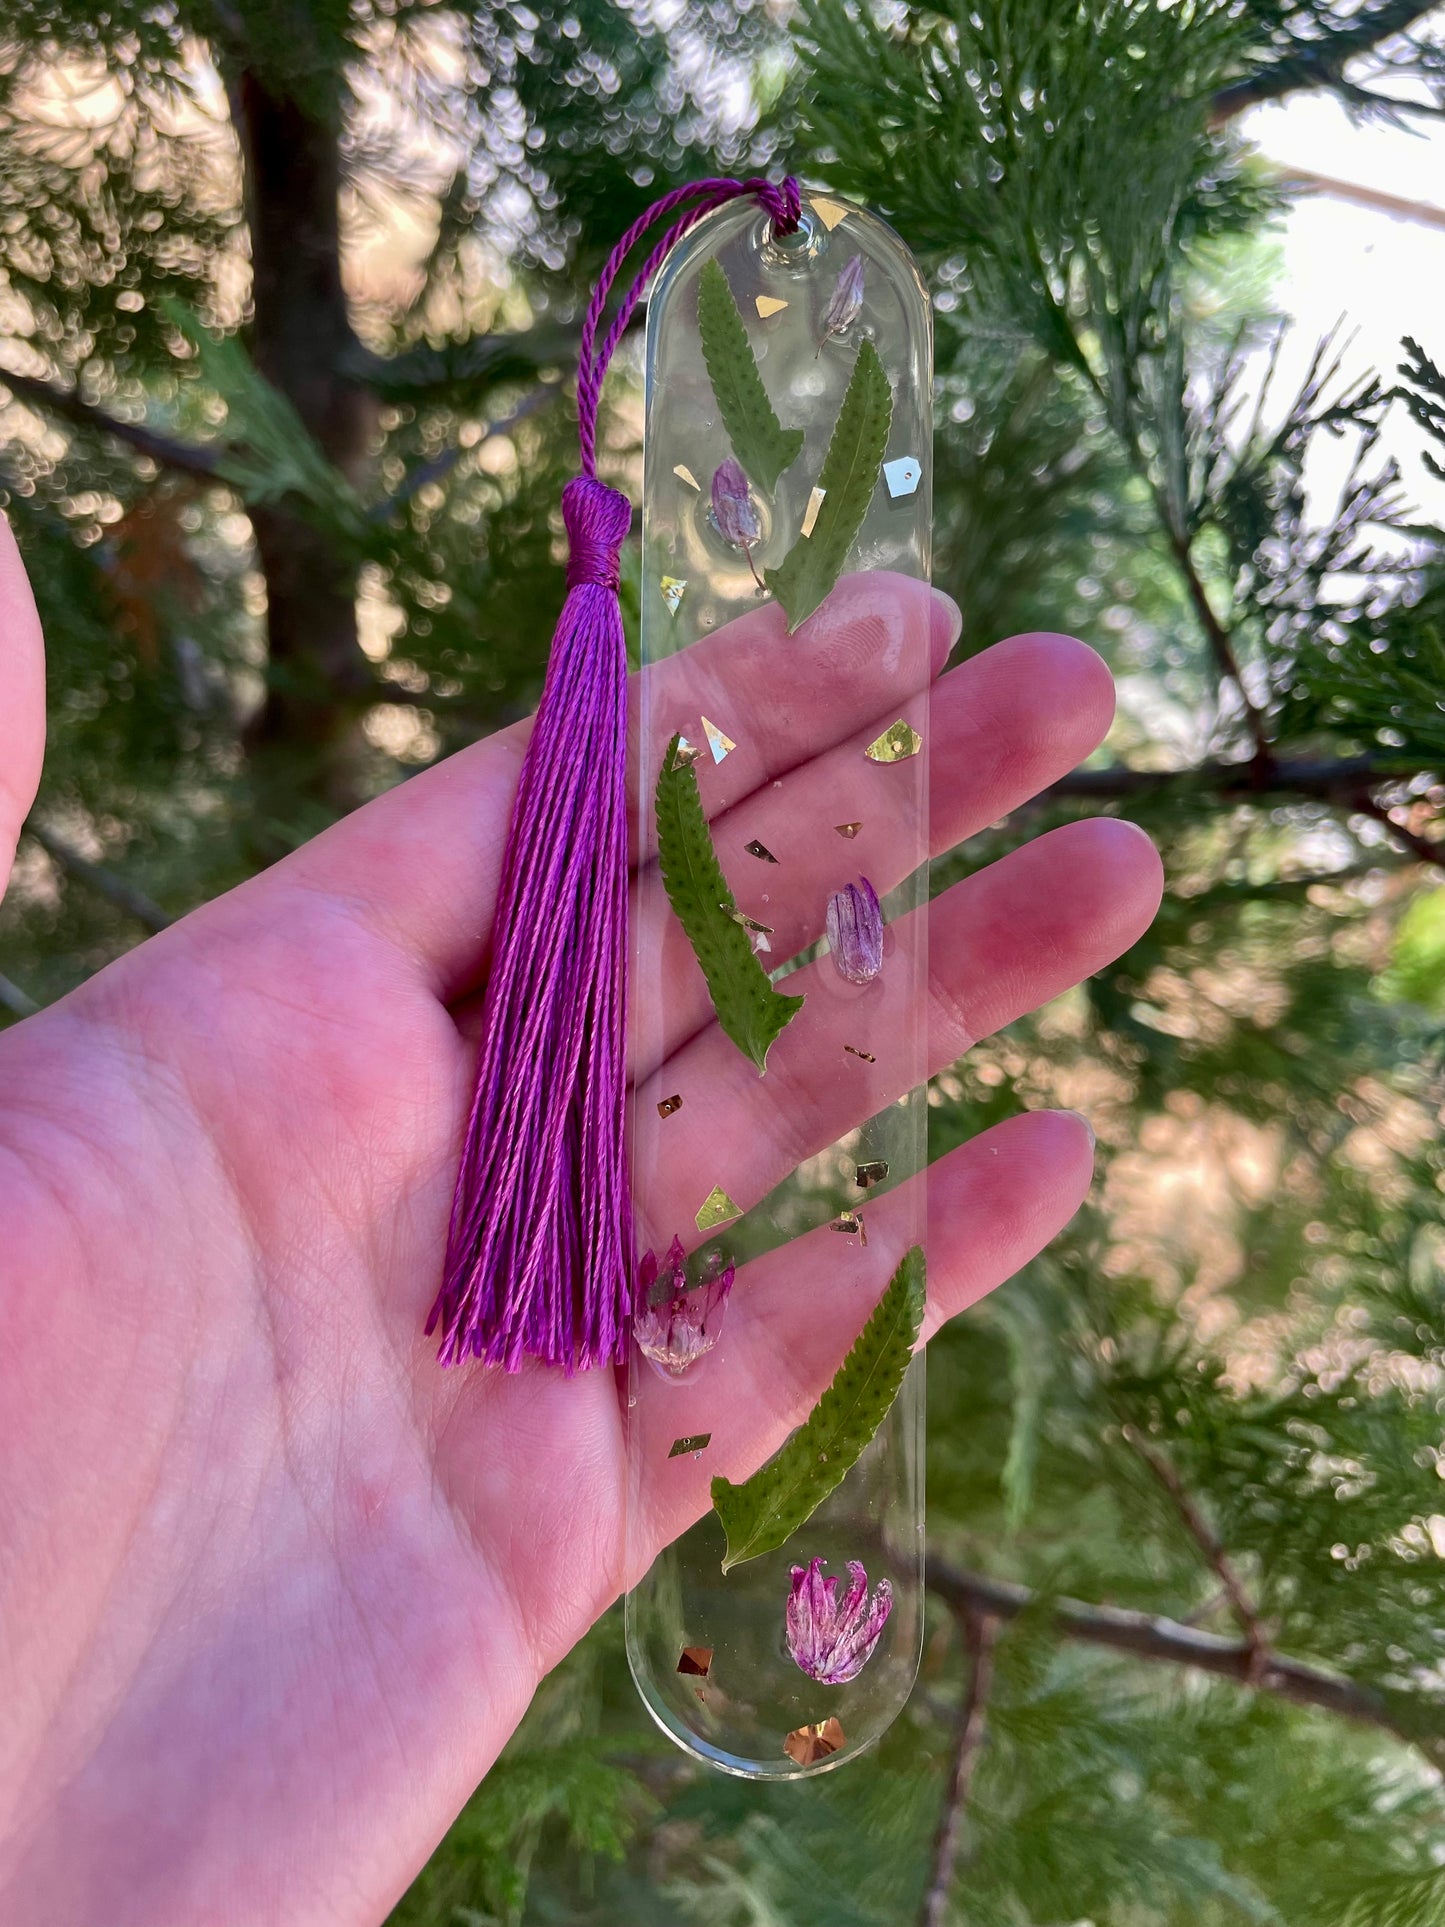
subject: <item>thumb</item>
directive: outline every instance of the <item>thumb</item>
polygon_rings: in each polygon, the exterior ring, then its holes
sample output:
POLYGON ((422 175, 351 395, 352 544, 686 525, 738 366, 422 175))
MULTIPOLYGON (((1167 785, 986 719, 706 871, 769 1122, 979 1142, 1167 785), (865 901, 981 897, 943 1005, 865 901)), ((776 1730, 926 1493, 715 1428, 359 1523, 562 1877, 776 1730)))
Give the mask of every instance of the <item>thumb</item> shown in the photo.
POLYGON ((5 518, 0 514, 0 895, 8 881, 20 830, 36 794, 42 763, 45 733, 44 653, 40 624, 29 585, 13 535, 5 518))

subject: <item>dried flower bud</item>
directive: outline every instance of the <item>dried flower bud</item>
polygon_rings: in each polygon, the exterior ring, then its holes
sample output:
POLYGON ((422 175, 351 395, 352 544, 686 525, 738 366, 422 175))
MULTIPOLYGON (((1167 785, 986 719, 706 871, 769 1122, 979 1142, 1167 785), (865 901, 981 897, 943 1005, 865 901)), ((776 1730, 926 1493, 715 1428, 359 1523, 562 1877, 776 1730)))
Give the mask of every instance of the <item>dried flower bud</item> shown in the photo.
POLYGON ((746 474, 737 460, 730 456, 717 468, 712 481, 711 498, 713 514, 719 530, 725 540, 746 548, 761 537, 761 523, 753 502, 746 474))
POLYGON ((854 255, 840 273, 825 313, 823 342, 846 329, 860 312, 864 294, 864 264, 861 255, 854 255))
POLYGON ((836 968, 845 979, 859 985, 869 984, 881 973, 883 958, 883 922, 878 898, 870 882, 863 877, 857 886, 850 884, 830 898, 826 916, 826 933, 836 968))
POLYGON ((791 1590, 786 1612, 786 1639, 791 1657, 810 1678, 825 1684, 842 1684, 856 1677, 875 1650, 892 1608, 892 1588, 888 1578, 881 1579, 870 1602, 865 1567, 856 1560, 847 1561, 850 1585, 841 1602, 837 1597, 838 1577, 822 1578, 825 1561, 814 1557, 806 1567, 791 1567, 791 1590))
POLYGON ((724 1308, 734 1281, 735 1265, 720 1252, 712 1250, 703 1262, 701 1283, 690 1288, 686 1273, 686 1259, 680 1239, 674 1238, 661 1264, 650 1249, 641 1260, 638 1273, 639 1308, 634 1316, 634 1335, 641 1351, 664 1378, 679 1379, 718 1342, 724 1308))

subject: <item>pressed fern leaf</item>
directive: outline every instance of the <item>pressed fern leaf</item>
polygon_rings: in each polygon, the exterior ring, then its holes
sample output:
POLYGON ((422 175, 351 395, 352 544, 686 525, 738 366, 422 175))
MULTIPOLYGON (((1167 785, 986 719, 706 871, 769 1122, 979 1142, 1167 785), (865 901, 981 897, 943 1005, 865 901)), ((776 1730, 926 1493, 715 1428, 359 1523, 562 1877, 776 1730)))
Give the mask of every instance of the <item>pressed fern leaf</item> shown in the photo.
POLYGON ((724 1033, 764 1072, 770 1046, 803 1005, 804 997, 776 992, 753 951, 746 931, 731 917, 737 906, 715 854, 693 766, 676 767, 680 736, 673 737, 665 754, 656 789, 656 814, 660 868, 667 896, 691 944, 706 981, 715 1014, 724 1033))
POLYGON ((899 1390, 920 1331, 926 1300, 925 1265, 922 1247, 914 1246, 906 1253, 877 1306, 811 1415, 764 1466, 741 1486, 719 1476, 712 1481, 712 1500, 727 1537, 723 1570, 781 1547, 799 1529, 844 1477, 876 1433, 899 1390))
POLYGON ((839 577, 871 501, 886 448, 892 413, 892 390, 875 348, 866 339, 861 346, 818 481, 824 499, 810 537, 799 535, 781 565, 765 570, 766 583, 786 613, 789 634, 819 607, 839 577))
POLYGON ((746 333, 746 327, 724 273, 715 259, 706 262, 699 280, 698 313, 702 349, 711 384, 735 456, 758 487, 771 493, 783 471, 795 460, 804 443, 804 430, 782 428, 769 400, 746 333))

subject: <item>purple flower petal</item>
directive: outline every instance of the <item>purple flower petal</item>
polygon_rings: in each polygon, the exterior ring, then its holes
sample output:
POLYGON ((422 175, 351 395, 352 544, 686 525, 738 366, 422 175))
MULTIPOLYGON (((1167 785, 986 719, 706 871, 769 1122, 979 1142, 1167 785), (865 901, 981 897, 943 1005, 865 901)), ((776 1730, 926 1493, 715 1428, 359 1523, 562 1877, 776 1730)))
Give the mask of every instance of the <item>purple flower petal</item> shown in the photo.
POLYGON ((826 916, 826 934, 836 968, 845 979, 859 985, 870 983, 881 973, 883 958, 883 922, 879 900, 870 882, 861 877, 858 885, 850 884, 830 898, 826 916))
POLYGON ((874 1652, 892 1608, 892 1587, 887 1577, 880 1580, 870 1602, 865 1567, 856 1560, 847 1561, 850 1583, 842 1601, 837 1600, 838 1577, 822 1578, 823 1559, 814 1557, 807 1567, 791 1567, 791 1590, 786 1612, 786 1634, 789 1651, 796 1664, 811 1678, 823 1684, 843 1684, 857 1676, 874 1652))
POLYGON ((860 312, 864 295, 864 264, 861 256, 854 255, 840 273, 824 317, 825 339, 847 328, 860 312))
POLYGON ((729 456, 714 473, 711 490, 712 511, 719 530, 725 540, 746 547, 760 538, 761 523, 752 499, 746 474, 736 459, 729 456))
POLYGON ((674 1237, 661 1268, 653 1251, 645 1253, 638 1267, 639 1307, 634 1318, 633 1332, 640 1350, 662 1377, 681 1379, 719 1341, 723 1312, 734 1281, 735 1264, 720 1251, 710 1252, 703 1263, 701 1283, 689 1287, 686 1272, 686 1258, 679 1238, 674 1237))

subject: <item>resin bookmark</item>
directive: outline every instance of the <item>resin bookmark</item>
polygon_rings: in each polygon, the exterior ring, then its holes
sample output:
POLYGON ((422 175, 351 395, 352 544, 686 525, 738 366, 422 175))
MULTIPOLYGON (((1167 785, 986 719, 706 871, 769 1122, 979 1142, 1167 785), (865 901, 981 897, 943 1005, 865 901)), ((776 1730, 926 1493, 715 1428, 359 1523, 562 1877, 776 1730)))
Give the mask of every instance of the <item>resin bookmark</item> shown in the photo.
POLYGON ((658 1516, 698 1518, 638 1579, 626 1603, 628 1656, 643 1699, 663 1730, 696 1756, 737 1775, 783 1779, 836 1768, 874 1742, 904 1705, 917 1670, 922 1624, 924 1362, 913 1355, 924 1300, 928 681, 930 650, 931 329, 927 294, 898 236, 867 211, 805 193, 797 231, 785 235, 759 206, 738 200, 709 215, 673 248, 657 276, 648 311, 641 612, 642 687, 632 775, 640 876, 632 924, 630 1176, 637 1260, 628 1380, 629 1542, 639 1572, 658 1516))

